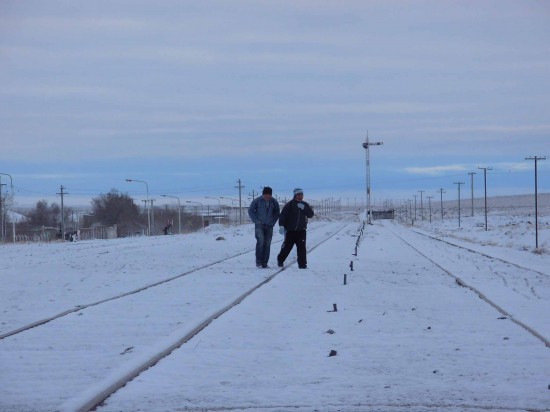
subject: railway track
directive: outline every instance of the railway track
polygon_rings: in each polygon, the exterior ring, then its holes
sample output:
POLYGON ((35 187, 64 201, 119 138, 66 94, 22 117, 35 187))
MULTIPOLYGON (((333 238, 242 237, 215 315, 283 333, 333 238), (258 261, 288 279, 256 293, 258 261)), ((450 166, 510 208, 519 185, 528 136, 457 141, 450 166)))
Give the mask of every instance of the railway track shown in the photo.
MULTIPOLYGON (((259 288, 273 279, 283 270, 277 268, 266 271, 245 268, 253 261, 254 250, 248 250, 210 263, 178 275, 114 296, 70 309, 3 334, 0 341, 12 350, 25 341, 44 340, 44 348, 36 351, 45 353, 55 345, 55 339, 48 341, 52 330, 71 330, 71 337, 75 336, 74 347, 86 345, 101 352, 111 352, 103 365, 96 365, 83 359, 82 373, 100 375, 99 383, 73 398, 63 399, 61 410, 74 411, 89 411, 121 387, 207 327, 213 320, 230 310, 259 288), (118 313, 122 314, 138 312, 134 308, 150 305, 152 314, 147 320, 149 325, 163 324, 158 336, 150 336, 141 340, 138 348, 135 344, 122 350, 112 347, 112 343, 94 341, 94 329, 101 328, 117 330, 116 323, 120 319, 107 319, 104 314, 118 313), (239 279, 228 287, 227 282, 216 284, 219 280, 227 275, 227 265, 243 266, 248 273, 233 274, 239 279), (209 302, 201 301, 200 297, 204 289, 223 286, 219 299, 209 302), (175 305, 182 311, 173 319, 166 319, 168 310, 173 310, 175 305), (132 357, 132 362, 120 362, 121 356, 132 357), (179 302, 180 294, 190 301, 185 303, 179 302), (112 365, 113 359, 119 361, 119 365, 112 365)), ((331 223, 310 232, 308 252, 312 251, 345 228, 347 224, 331 223)), ((296 263, 289 259, 288 266, 296 263)), ((56 367, 53 359, 50 368, 56 367)), ((137 323, 134 330, 140 330, 137 323)))
POLYGON ((546 331, 542 332, 546 323, 544 316, 536 323, 532 324, 535 314, 540 311, 540 306, 531 304, 550 299, 550 276, 543 272, 526 267, 510 261, 481 252, 417 231, 404 230, 396 225, 384 225, 398 238, 454 279, 457 284, 474 292, 483 300, 493 307, 504 317, 510 320, 540 340, 546 347, 550 347, 550 343, 546 331), (438 243, 448 249, 456 251, 456 260, 452 261, 448 252, 442 254, 440 249, 432 247, 438 243), (514 298, 510 299, 511 294, 503 295, 499 290, 512 290, 514 298), (505 264, 493 270, 493 261, 498 261, 505 264), (425 237, 430 243, 425 244, 417 240, 425 237), (523 316, 531 320, 523 321, 523 316))
POLYGON ((497 260, 502 262, 516 267, 522 269, 528 270, 539 274, 546 277, 550 277, 550 274, 531 268, 524 266, 512 261, 486 253, 452 242, 448 240, 437 237, 411 228, 411 231, 422 236, 424 236, 433 240, 447 244, 463 250, 483 256, 492 259, 497 260))
MULTIPOLYGON (((193 352, 198 345, 200 349, 209 340, 204 338, 217 328, 208 326, 216 319, 229 311, 229 319, 239 310, 230 311, 251 295, 253 301, 266 292, 253 293, 281 273, 279 269, 264 271, 250 267, 253 260, 253 251, 249 250, 208 264, 189 272, 132 293, 125 293, 116 299, 112 298, 94 306, 90 305, 41 325, 0 340, 0 345, 10 343, 10 349, 22 345, 32 349, 39 356, 48 356, 58 340, 49 341, 47 332, 58 333, 68 330, 67 336, 75 340, 74 347, 82 353, 81 346, 89 346, 91 361, 67 359, 67 364, 82 365, 79 370, 71 370, 73 378, 82 375, 95 377, 87 380, 87 385, 72 385, 71 376, 58 380, 71 389, 64 390, 64 395, 40 407, 4 410, 90 411, 100 407, 106 401, 117 402, 109 397, 117 392, 115 399, 126 391, 118 391, 137 377, 137 386, 148 374, 139 375, 149 368, 154 375, 163 369, 162 364, 178 365, 176 349, 183 346, 182 351, 193 352), (147 331, 152 336, 129 340, 125 348, 113 345, 117 340, 102 342, 94 335, 97 329, 108 329, 118 332, 130 329, 116 327, 120 322, 135 321, 131 329, 136 331, 147 331), (220 289, 231 287, 231 283, 240 283, 224 295, 208 302, 200 301, 205 287, 220 289), (146 324, 141 324, 140 313, 135 308, 149 305, 146 324), (178 312, 173 320, 165 319, 168 313, 178 312), (241 272, 227 270, 238 266, 243 267, 241 272), (42 346, 35 345, 37 340, 46 340, 42 346), (172 354, 165 362, 156 363, 172 354), (156 331, 157 323, 165 322, 156 331), (123 319, 113 319, 119 313, 123 319)), ((469 258, 472 252, 438 242, 407 230, 400 231, 390 226, 390 230, 400 241, 392 240, 394 245, 404 241, 411 249, 410 256, 418 254, 417 265, 424 266, 423 259, 429 261, 464 287, 469 287, 471 282, 425 249, 425 245, 442 244, 433 253, 442 255, 443 250, 460 250, 461 260, 471 260, 484 273, 491 264, 491 257, 472 254, 478 258, 469 258)), ((520 410, 512 407, 500 406, 479 407, 475 402, 451 402, 447 405, 434 402, 393 404, 374 400, 370 403, 333 404, 335 410, 355 406, 358 411, 366 407, 407 407, 451 409, 462 407, 474 410, 520 410)), ((472 283, 474 292, 501 313, 503 317, 512 321, 543 342, 545 338, 536 325, 526 325, 521 316, 514 313, 514 306, 509 306, 489 296, 485 286, 472 283)), ((355 235, 355 226, 336 223, 321 227, 308 238, 310 252, 338 234, 355 235)), ((361 257, 377 252, 373 238, 365 237, 371 248, 358 241, 361 257)), ((509 273, 503 273, 493 279, 505 286, 516 286, 509 273)), ((33 374, 40 374, 42 368, 55 368, 55 363, 45 365, 42 360, 34 365, 33 374)), ((537 295, 526 293, 533 300, 545 299, 545 290, 539 289, 537 295)), ((219 410, 247 409, 232 405, 219 410)), ((290 402, 287 409, 294 408, 304 404, 290 402)), ((511 271, 528 271, 512 265, 511 271)), ((393 282, 391 275, 378 280, 393 282)), ((24 356, 32 356, 31 350, 21 351, 24 356)), ((48 378, 34 375, 37 382, 48 378)), ((6 374, 16 376, 14 370, 8 370, 6 374)), ((359 271, 356 276, 372 275, 359 271)), ((22 371, 22 376, 30 376, 29 371, 22 371)), ((308 275, 318 276, 313 269, 308 275)), ((284 407, 275 403, 273 409, 284 407)), ((504 267, 503 261, 494 266, 504 267)), ((534 276, 545 277, 533 271, 534 276)), ((355 290, 349 287, 341 292, 355 290)), ((72 347, 64 352, 70 355, 72 347)), ((443 256, 449 256, 456 252, 447 253, 443 256)), ((408 280, 400 273, 402 280, 408 280)), ((370 321, 375 321, 371 313, 370 321)), ((0 346, 0 354, 5 347, 0 346)), ((379 316, 385 319, 385 313, 379 316)), ((528 410, 544 410, 533 408, 528 410)))
MULTIPOLYGON (((77 305, 73 307, 35 321, 6 332, 0 334, 0 341, 8 337, 13 336, 64 317, 71 314, 96 306, 100 305, 146 291, 146 290, 167 284, 181 278, 232 259, 254 252, 254 249, 248 249, 248 250, 234 254, 228 257, 218 259, 174 276, 169 277, 156 282, 149 283, 140 287, 95 301, 85 304, 77 305)), ((96 253, 103 253, 97 248, 86 248, 78 252, 92 250, 96 253)), ((126 249, 136 247, 131 243, 128 245, 123 245, 126 249)), ((315 228, 314 230, 322 230, 326 225, 315 228)), ((100 250, 106 249, 110 246, 106 245, 100 247, 100 250)), ((274 244, 282 242, 281 240, 273 242, 274 244)))
MULTIPOLYGON (((246 291, 229 304, 219 309, 213 314, 201 321, 191 330, 175 342, 167 346, 147 360, 131 370, 126 374, 118 379, 114 382, 109 382, 103 388, 100 386, 86 397, 84 402, 79 399, 74 403, 70 401, 66 404, 62 406, 62 411, 68 411, 87 412, 93 410, 102 403, 110 396, 147 369, 151 368, 162 359, 166 357, 194 337, 215 320, 239 304, 258 289, 275 278, 280 273, 286 269, 278 269, 272 274, 246 291)), ((316 241, 314 245, 308 248, 308 253, 314 250, 344 229, 347 225, 342 225, 339 229, 329 234, 329 236, 316 241)), ((289 262, 289 266, 297 262, 295 259, 289 262)))
MULTIPOLYGON (((241 306, 240 310, 249 315, 244 318, 234 317, 237 310, 186 345, 107 400, 98 410, 114 411, 137 409, 148 404, 161 410, 229 411, 290 410, 364 411, 372 409, 395 410, 514 410, 544 411, 544 407, 520 407, 530 402, 488 396, 481 402, 468 391, 470 381, 480 375, 480 383, 493 369, 489 369, 484 357, 492 357, 500 368, 501 354, 492 354, 498 348, 502 330, 512 331, 510 345, 504 344, 506 356, 524 353, 528 348, 547 353, 546 348, 513 323, 497 320, 493 308, 475 297, 469 290, 459 288, 440 273, 440 269, 449 276, 448 270, 399 237, 388 233, 383 239, 377 239, 378 227, 360 242, 358 265, 351 287, 339 287, 332 302, 346 302, 342 297, 357 293, 361 296, 358 312, 371 327, 370 332, 347 347, 346 351, 357 350, 354 354, 339 351, 339 358, 320 372, 298 378, 301 384, 306 386, 303 399, 292 395, 297 389, 292 383, 295 373, 280 372, 261 358, 278 355, 282 343, 285 355, 292 359, 292 365, 300 372, 306 365, 315 369, 312 359, 302 351, 295 353, 295 347, 301 344, 314 351, 318 337, 303 341, 302 334, 293 335, 283 312, 296 308, 282 297, 284 293, 278 282, 267 287, 270 295, 259 293, 241 306), (354 376, 359 380, 360 370, 375 374, 377 378, 365 379, 366 384, 357 384, 344 396, 338 396, 338 377, 330 375, 345 355, 358 367, 345 377, 354 376), (442 358, 456 358, 456 380, 443 377, 448 387, 438 397, 426 393, 438 391, 438 378, 420 377, 427 364, 439 363, 442 358), (396 387, 406 386, 404 369, 414 370, 409 377, 422 381, 412 398, 405 395, 398 401, 390 383, 372 401, 369 394, 375 391, 370 382, 398 382, 396 387), (384 346, 381 364, 383 369, 388 368, 394 357, 405 361, 385 380, 371 362, 377 359, 375 334, 385 332, 388 317, 400 318, 396 325, 377 341, 384 346), (419 362, 406 340, 423 321, 430 326, 417 334, 415 340, 420 343, 424 338, 437 341, 433 350, 419 346, 419 362), (476 363, 466 358, 475 353, 478 344, 482 363, 466 371, 462 363, 476 363), (258 333, 258 337, 238 336, 234 328, 244 324, 258 333), (323 399, 315 390, 325 376, 329 383, 324 386, 327 396, 323 399), (476 326, 478 316, 490 319, 488 328, 476 326), (225 371, 223 359, 228 359, 229 355, 239 357, 225 371), (369 352, 367 365, 360 362, 358 352, 369 352), (264 396, 271 386, 280 396, 264 396), (245 355, 234 349, 240 347, 247 351, 245 355), (423 289, 435 292, 432 299, 423 289), (462 323, 469 325, 463 329, 454 327, 462 323), (392 258, 402 263, 392 267, 392 258), (252 353, 253 363, 248 360, 248 350, 252 353), (273 311, 273 302, 281 309, 273 311), (523 342, 516 348, 512 342, 523 342), (265 332, 272 327, 275 334, 265 332), (283 319, 272 322, 271 317, 283 319), (432 327, 439 332, 432 335, 432 327), (266 310, 259 309, 265 304, 266 310)), ((332 284, 333 269, 321 271, 318 266, 306 274, 332 284)), ((295 317, 299 328, 308 324, 309 316, 307 308, 295 317)), ((343 317, 354 312, 349 300, 338 313, 343 317)), ((339 319, 336 337, 347 332, 344 319, 339 319)), ((515 387, 524 377, 510 371, 515 387)), ((326 297, 321 288, 308 291, 310 295, 326 297)), ((355 329, 359 318, 352 315, 350 326, 355 329)), ((428 375, 438 375, 440 371, 429 368, 428 375)), ((309 307, 311 300, 305 299, 304 307, 309 307)), ((496 384, 492 381, 486 384, 489 389, 496 384)), ((506 384, 502 385, 502 394, 506 394, 506 384)), ((453 366, 446 368, 450 375, 453 366)))
POLYGON ((140 293, 152 288, 172 282, 183 277, 213 266, 222 262, 250 253, 252 251, 248 250, 247 251, 238 253, 229 257, 217 260, 177 275, 164 279, 160 281, 145 285, 136 289, 93 302, 76 306, 51 316, 49 316, 0 335, 0 340, 13 336, 64 317, 71 314, 85 310, 92 307, 140 293))

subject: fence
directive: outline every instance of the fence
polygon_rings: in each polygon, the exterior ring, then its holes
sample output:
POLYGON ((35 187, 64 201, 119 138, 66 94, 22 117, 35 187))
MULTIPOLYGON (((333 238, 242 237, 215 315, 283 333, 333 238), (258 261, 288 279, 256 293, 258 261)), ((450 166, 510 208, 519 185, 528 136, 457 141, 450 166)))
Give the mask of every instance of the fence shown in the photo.
POLYGON ((117 225, 112 226, 101 226, 90 228, 83 228, 78 230, 78 240, 103 239, 113 239, 117 238, 117 225))
MULTIPOLYGON (((65 240, 76 240, 105 239, 113 239, 117 238, 117 225, 112 226, 102 226, 91 228, 77 229, 79 230, 74 229, 68 230, 65 234, 65 240)), ((18 242, 47 242, 59 240, 61 235, 59 230, 55 228, 44 227, 38 232, 31 232, 16 234, 15 241, 18 242)))
POLYGON ((49 233, 45 233, 41 234, 22 234, 16 235, 16 242, 47 242, 55 239, 55 236, 52 240, 52 238, 49 233))

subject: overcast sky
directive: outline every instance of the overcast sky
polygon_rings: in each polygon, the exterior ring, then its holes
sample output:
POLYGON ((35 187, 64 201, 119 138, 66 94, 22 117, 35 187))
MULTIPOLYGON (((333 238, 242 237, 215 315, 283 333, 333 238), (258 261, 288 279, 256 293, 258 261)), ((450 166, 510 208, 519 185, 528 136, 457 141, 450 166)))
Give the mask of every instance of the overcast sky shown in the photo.
MULTIPOLYGON (((147 181, 151 197, 167 194, 184 200, 212 196, 237 197, 237 179, 244 185, 243 198, 267 184, 281 197, 290 195, 295 186, 303 187, 308 198, 365 196, 365 150, 361 147, 366 137, 384 144, 371 149, 372 196, 376 199, 409 199, 420 190, 435 194, 438 188, 446 188, 448 199, 456 198, 456 182, 463 181, 469 194, 471 172, 475 172, 475 196, 483 196, 483 171, 477 167, 493 167, 488 174, 489 195, 533 193, 535 164, 524 157, 550 155, 550 1, 503 1, 403 1, 249 0, 197 1, 127 0, 61 1, 1 0, 0 9, 0 172, 12 175, 18 205, 27 205, 41 198, 54 199, 62 184, 70 194, 65 201, 68 205, 113 189, 144 197, 145 185, 124 181, 128 178, 147 181)), ((550 191, 550 159, 539 163, 539 191, 550 191)))

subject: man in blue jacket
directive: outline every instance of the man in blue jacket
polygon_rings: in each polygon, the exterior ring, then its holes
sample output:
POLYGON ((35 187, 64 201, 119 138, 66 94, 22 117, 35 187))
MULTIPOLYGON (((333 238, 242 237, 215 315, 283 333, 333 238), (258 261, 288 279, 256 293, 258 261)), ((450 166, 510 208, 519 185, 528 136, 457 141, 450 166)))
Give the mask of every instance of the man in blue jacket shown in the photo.
POLYGON ((295 243, 296 245, 298 260, 298 265, 300 269, 307 269, 306 248, 306 234, 308 219, 314 216, 314 211, 307 202, 303 201, 304 194, 302 189, 297 188, 293 191, 294 195, 293 199, 284 206, 279 218, 280 232, 286 236, 277 259, 279 267, 283 267, 285 262, 295 243))
POLYGON ((262 196, 255 198, 251 203, 248 210, 249 217, 255 225, 256 251, 256 266, 259 268, 268 268, 268 263, 270 255, 270 249, 273 232, 273 228, 279 218, 280 212, 279 203, 272 196, 272 189, 269 187, 263 187, 262 196))

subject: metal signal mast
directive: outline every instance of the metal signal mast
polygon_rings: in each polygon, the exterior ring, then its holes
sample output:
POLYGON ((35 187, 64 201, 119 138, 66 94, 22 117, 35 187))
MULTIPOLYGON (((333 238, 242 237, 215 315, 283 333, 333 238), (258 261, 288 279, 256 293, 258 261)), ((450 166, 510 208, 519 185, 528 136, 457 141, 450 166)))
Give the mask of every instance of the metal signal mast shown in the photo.
POLYGON ((371 221, 371 193, 370 172, 370 149, 369 151, 370 146, 375 146, 384 144, 381 142, 370 142, 368 135, 368 130, 367 133, 366 140, 363 144, 363 147, 366 151, 366 186, 367 208, 367 221, 370 225, 371 221))

